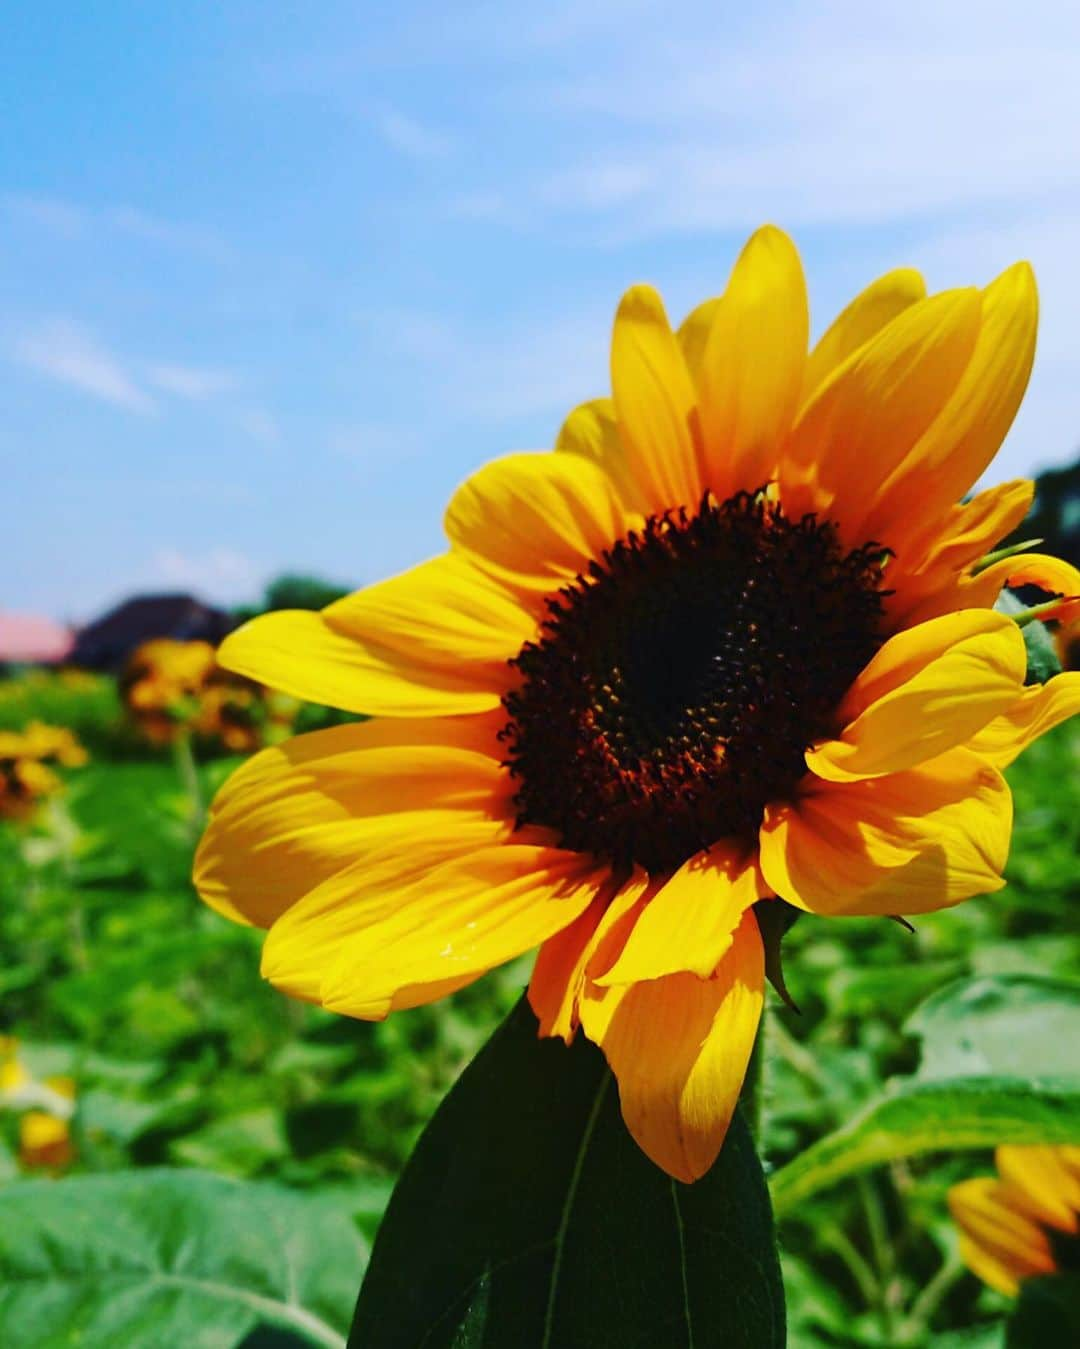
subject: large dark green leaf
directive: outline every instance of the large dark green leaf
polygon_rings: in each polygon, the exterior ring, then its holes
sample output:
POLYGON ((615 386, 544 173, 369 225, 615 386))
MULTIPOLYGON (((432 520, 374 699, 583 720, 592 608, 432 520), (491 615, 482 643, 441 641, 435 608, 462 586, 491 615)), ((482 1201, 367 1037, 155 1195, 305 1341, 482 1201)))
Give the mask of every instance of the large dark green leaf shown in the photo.
POLYGON ((0 1188, 0 1343, 7 1349, 44 1349, 77 1343, 83 1349, 115 1349, 119 1346, 181 1346, 185 1349, 232 1349, 263 1325, 288 1333, 292 1344, 342 1346, 356 1284, 364 1267, 365 1247, 345 1208, 276 1187, 236 1182, 198 1172, 151 1170, 104 1176, 15 1182, 0 1188))
POLYGON ((1022 1284, 1018 1305, 1008 1324, 1005 1340, 1006 1349, 1056 1349, 1080 1344, 1080 1273, 1071 1272, 1027 1281, 1022 1284))
POLYGON ((390 1202, 359 1299, 350 1342, 353 1349, 627 1349, 631 1346, 696 1349, 777 1349, 784 1344, 783 1296, 762 1172, 745 1124, 737 1116, 720 1157, 707 1177, 690 1187, 674 1183, 643 1156, 622 1125, 615 1085, 599 1053, 580 1035, 572 1048, 537 1038, 535 1018, 523 1000, 460 1079, 423 1135, 390 1202))

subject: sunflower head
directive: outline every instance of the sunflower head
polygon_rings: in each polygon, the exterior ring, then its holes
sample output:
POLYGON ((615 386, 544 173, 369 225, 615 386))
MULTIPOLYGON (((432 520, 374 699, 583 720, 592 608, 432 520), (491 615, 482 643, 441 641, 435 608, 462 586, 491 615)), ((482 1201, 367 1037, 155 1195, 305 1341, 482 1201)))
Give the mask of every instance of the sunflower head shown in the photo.
POLYGON ((259 686, 218 666, 215 649, 208 642, 155 639, 142 644, 130 657, 120 680, 120 692, 132 722, 151 744, 167 744, 183 731, 216 741, 235 752, 250 752, 261 743, 262 698, 259 686))
POLYGON ((960 1230, 960 1252, 967 1266, 989 1286, 1014 1297, 1025 1279, 1080 1268, 1080 1147, 1002 1146, 995 1151, 997 1176, 971 1179, 952 1186, 948 1199, 950 1210, 960 1230))
POLYGON ((786 234, 766 226, 743 249, 723 294, 705 300, 674 330, 655 291, 637 285, 618 306, 611 343, 611 393, 571 412, 552 451, 512 455, 481 468, 454 493, 445 518, 448 552, 320 611, 271 612, 231 634, 218 653, 223 666, 290 694, 375 718, 298 738, 255 757, 221 791, 195 865, 204 899, 229 916, 269 928, 262 969, 284 991, 358 1017, 381 1017, 459 988, 502 961, 539 946, 529 994, 543 1035, 592 1038, 617 1075, 625 1121, 649 1156, 682 1181, 699 1177, 715 1158, 737 1098, 763 1004, 764 960, 757 911, 778 899, 812 914, 898 914, 932 910, 1001 888, 1011 822, 1011 796, 1000 770, 1033 738, 1080 707, 1080 680, 1068 675, 1025 689, 1025 647, 1016 623, 993 608, 1004 585, 1036 584, 1052 596, 1080 596, 1080 573, 1051 557, 985 557, 1029 509, 1032 484, 1014 481, 961 501, 991 460, 1020 402, 1033 358, 1037 306, 1030 268, 1019 263, 989 285, 928 295, 916 272, 893 271, 855 298, 808 352, 808 306, 799 256, 786 234))
POLYGON ((40 802, 62 790, 63 781, 53 766, 74 767, 86 764, 88 755, 71 730, 34 721, 21 732, 0 731, 0 818, 27 820, 33 817, 40 802))

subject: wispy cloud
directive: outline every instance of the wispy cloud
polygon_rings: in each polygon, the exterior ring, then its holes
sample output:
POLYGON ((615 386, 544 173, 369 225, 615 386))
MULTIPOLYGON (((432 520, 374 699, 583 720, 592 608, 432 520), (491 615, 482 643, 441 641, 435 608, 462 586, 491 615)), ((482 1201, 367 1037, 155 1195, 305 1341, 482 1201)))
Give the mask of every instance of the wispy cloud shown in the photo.
POLYGON ((236 376, 229 371, 172 364, 149 365, 146 370, 146 379, 158 389, 181 398, 200 402, 232 392, 238 387, 239 382, 236 376))
POLYGON ((426 125, 393 109, 383 109, 376 115, 375 124, 384 141, 393 149, 411 158, 420 159, 444 159, 454 148, 453 138, 443 131, 426 125))
MULTIPOLYGON (((90 326, 67 317, 44 319, 14 341, 13 354, 18 363, 128 412, 146 415, 160 410, 162 397, 203 404, 236 393, 243 385, 236 373, 223 369, 122 357, 109 348, 90 326)), ((243 408, 234 414, 237 421, 251 437, 265 441, 276 439, 277 430, 268 414, 261 410, 243 408)))
POLYGON ((147 579, 154 584, 178 587, 221 602, 230 603, 249 598, 257 592, 263 580, 263 571, 253 560, 244 554, 226 547, 213 548, 204 553, 195 553, 172 547, 159 549, 153 556, 147 570, 147 579))
POLYGON ((692 0, 673 17, 668 6, 646 5, 630 24, 605 5, 597 6, 586 34, 571 28, 572 43, 517 84, 479 81, 495 130, 475 171, 463 173, 450 209, 458 215, 496 195, 528 205, 526 210, 499 213, 506 224, 593 222, 605 242, 714 230, 740 230, 771 217, 791 226, 884 224, 1080 195, 1080 165, 1069 129, 1080 121, 1080 93, 1073 57, 1080 39, 1080 10, 1044 0, 1018 7, 1001 0, 958 0, 950 5, 914 0, 890 12, 850 0, 764 4, 736 19, 692 0))
POLYGON ((46 376, 80 390, 100 400, 134 413, 145 415, 155 412, 155 401, 136 381, 123 363, 100 342, 88 327, 69 319, 58 318, 43 322, 15 343, 15 356, 20 362, 46 376))
POLYGON ((426 389, 438 391, 437 402, 440 417, 466 423, 471 420, 496 422, 558 412, 605 389, 610 315, 605 311, 583 312, 550 320, 521 318, 498 325, 497 330, 479 335, 467 325, 439 315, 399 309, 361 316, 361 321, 385 348, 407 359, 422 375, 426 389))
POLYGON ((212 260, 222 260, 227 254, 227 250, 219 237, 212 231, 196 225, 169 220, 139 208, 122 204, 91 206, 58 198, 9 192, 0 199, 8 214, 43 228, 56 236, 69 239, 81 238, 96 233, 114 233, 174 250, 201 255, 212 260))
POLYGON ((235 411, 233 420, 240 430, 252 440, 266 447, 274 447, 281 442, 281 429, 273 415, 265 408, 254 406, 241 408, 235 411))

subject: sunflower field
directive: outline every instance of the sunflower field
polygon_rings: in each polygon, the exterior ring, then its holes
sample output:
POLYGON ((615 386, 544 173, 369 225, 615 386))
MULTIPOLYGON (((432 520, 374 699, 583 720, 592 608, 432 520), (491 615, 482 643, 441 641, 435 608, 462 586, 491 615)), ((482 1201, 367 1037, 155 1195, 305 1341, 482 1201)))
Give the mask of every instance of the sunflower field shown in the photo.
MULTIPOLYGON (((0 734, 42 723, 70 730, 86 759, 53 768, 62 783, 31 821, 0 822, 0 1031, 0 1342, 6 1346, 344 1346, 361 1278, 394 1183, 423 1128, 481 1045, 518 1001, 530 971, 527 956, 438 1003, 363 1023, 282 997, 258 976, 259 932, 227 922, 198 901, 189 876, 207 801, 243 757, 197 745, 192 773, 174 747, 139 742, 125 723, 115 681, 101 676, 32 673, 0 683, 0 734)), ((791 1346, 979 1348, 1037 1342, 1005 1328, 1016 1301, 968 1272, 948 1200, 951 1186, 991 1173, 998 1142, 1053 1144, 1073 1140, 1080 1106, 1080 930, 1066 918, 1077 897, 1080 728, 1070 723, 1048 734, 1009 770, 1017 811, 1005 890, 904 927, 886 917, 796 922, 783 939, 785 998, 771 992, 759 1051, 756 1132, 775 1209, 791 1346)), ((467 1323, 446 1322, 420 1344, 472 1345, 467 1323)), ((702 1319, 725 1285, 708 1279, 692 1297, 702 1319)), ((536 1158, 540 1122, 524 1119, 519 1147, 536 1158)), ((470 1240, 433 1227, 431 1241, 470 1240)), ((734 1296, 760 1296, 751 1279, 734 1296)), ((584 1239, 602 1245, 601 1221, 584 1239)))

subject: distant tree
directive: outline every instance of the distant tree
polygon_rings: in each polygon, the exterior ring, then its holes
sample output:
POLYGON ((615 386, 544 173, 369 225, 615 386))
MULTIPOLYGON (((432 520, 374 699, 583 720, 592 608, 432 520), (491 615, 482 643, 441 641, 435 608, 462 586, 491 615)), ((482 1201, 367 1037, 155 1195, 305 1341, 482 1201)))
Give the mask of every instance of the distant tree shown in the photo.
POLYGON ((1031 512, 1009 541, 1013 542, 1028 538, 1040 538, 1044 541, 1038 550, 1059 556, 1076 565, 1080 565, 1080 459, 1065 467, 1047 471, 1037 476, 1035 498, 1031 512))
POLYGON ((232 612, 233 623, 241 623, 266 612, 288 609, 318 610, 349 593, 351 588, 313 576, 295 573, 284 573, 268 584, 260 601, 234 608, 232 612))
POLYGON ((271 581, 266 588, 263 600, 263 610, 301 609, 312 610, 320 609, 349 593, 351 588, 309 575, 286 573, 271 581))

